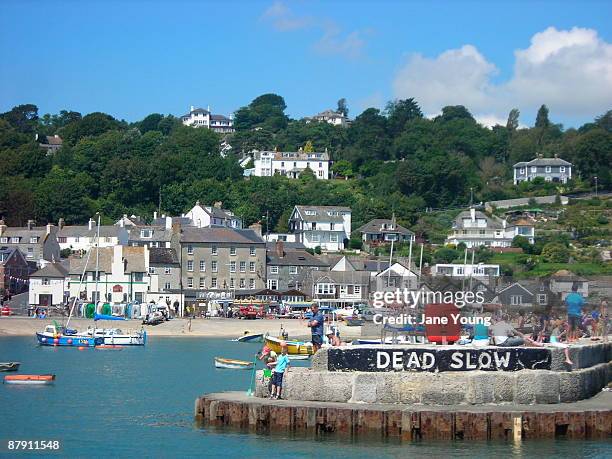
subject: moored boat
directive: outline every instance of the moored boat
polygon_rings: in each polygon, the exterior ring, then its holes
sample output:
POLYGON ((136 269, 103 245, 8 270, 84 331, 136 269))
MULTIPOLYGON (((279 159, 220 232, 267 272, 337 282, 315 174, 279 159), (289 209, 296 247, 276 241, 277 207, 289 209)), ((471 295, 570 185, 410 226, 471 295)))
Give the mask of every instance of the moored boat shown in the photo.
POLYGON ((4 383, 7 384, 35 385, 45 385, 52 384, 55 379, 55 374, 33 375, 27 375, 21 374, 19 375, 8 375, 4 377, 4 383))
POLYGON ((215 368, 234 369, 251 369, 253 366, 253 362, 231 359, 216 357, 214 358, 215 368))
POLYGON ((278 354, 282 353, 281 352, 281 341, 285 341, 287 345, 287 353, 290 355, 311 355, 314 353, 312 343, 308 343, 300 341, 293 341, 283 340, 280 338, 273 337, 268 335, 269 336, 265 336, 265 344, 272 350, 278 354))
POLYGON ((0 372, 5 372, 16 371, 19 369, 20 363, 21 362, 0 362, 0 372))
POLYGON ((37 340, 40 345, 49 346, 61 346, 84 347, 92 347, 100 344, 104 344, 104 337, 94 337, 87 335, 69 332, 65 327, 54 325, 47 325, 44 331, 36 333, 37 340))
POLYGON ((363 319, 357 318, 345 318, 345 322, 347 326, 359 326, 363 325, 364 321, 363 319))
MULTIPOLYGON (((125 332, 117 328, 95 328, 93 331, 93 335, 97 338, 102 338, 105 345, 122 345, 120 346, 130 345, 145 346, 147 339, 147 334, 145 330, 137 331, 131 331, 125 332)), ((86 331, 87 336, 92 336, 92 330, 91 328, 86 331)))
POLYGON ((235 341, 242 342, 262 342, 263 338, 263 334, 244 334, 246 335, 240 337, 235 341))

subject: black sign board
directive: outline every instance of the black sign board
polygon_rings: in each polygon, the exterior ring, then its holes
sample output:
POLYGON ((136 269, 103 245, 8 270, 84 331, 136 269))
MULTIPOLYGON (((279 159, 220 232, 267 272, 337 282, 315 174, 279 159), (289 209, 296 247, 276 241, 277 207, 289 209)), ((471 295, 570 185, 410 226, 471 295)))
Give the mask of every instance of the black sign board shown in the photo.
POLYGON ((539 348, 519 348, 455 349, 381 348, 364 348, 349 349, 332 348, 328 350, 328 371, 352 371, 375 372, 406 371, 425 371, 429 372, 450 371, 471 371, 475 370, 492 371, 516 371, 526 369, 551 369, 551 350, 539 348))

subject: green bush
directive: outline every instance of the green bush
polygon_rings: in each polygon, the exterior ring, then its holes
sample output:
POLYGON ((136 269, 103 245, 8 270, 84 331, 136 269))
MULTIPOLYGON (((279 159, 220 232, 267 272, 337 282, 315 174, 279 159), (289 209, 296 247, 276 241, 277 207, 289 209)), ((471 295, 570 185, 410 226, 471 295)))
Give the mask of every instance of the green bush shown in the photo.
POLYGON ((566 263, 569 261, 570 251, 567 247, 560 243, 552 242, 547 244, 543 247, 541 256, 544 261, 551 263, 566 263))

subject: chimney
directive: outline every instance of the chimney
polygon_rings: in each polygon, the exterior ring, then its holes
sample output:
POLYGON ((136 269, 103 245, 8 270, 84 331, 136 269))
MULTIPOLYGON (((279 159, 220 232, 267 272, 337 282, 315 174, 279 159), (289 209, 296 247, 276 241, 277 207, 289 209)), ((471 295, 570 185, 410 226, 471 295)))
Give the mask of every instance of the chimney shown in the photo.
POLYGON ((195 206, 200 206, 200 202, 198 199, 195 204, 195 206))
POLYGON ((63 218, 59 218, 58 222, 58 226, 60 230, 65 226, 65 220, 63 218))
POLYGON ((284 245, 283 241, 277 239, 275 247, 276 254, 279 258, 283 258, 284 256, 284 245))
POLYGON ((190 112, 193 112, 195 108, 192 104, 190 107, 190 112))
POLYGON ((165 228, 169 230, 172 229, 172 217, 166 216, 165 219, 165 228))
POLYGON ((153 214, 153 219, 156 220, 157 218, 157 211, 154 211, 153 214))
POLYGON ((119 220, 119 225, 122 229, 124 226, 124 220, 123 218, 119 220))
POLYGON ((214 202, 214 207, 220 209, 222 208, 222 203, 223 205, 222 201, 218 201, 214 202))
POLYGON ((46 226, 46 233, 48 236, 51 232, 51 228, 55 225, 53 225, 50 223, 49 222, 46 226))
POLYGON ((34 220, 28 220, 27 222, 27 226, 28 230, 32 230, 35 225, 35 224, 34 220))
POLYGON ((554 155, 555 160, 556 159, 558 159, 558 155, 556 152, 554 155))
POLYGON ((6 225, 4 220, 2 219, 0 219, 0 236, 3 235, 7 228, 7 225, 6 225))
POLYGON ((252 230, 260 237, 262 237, 262 225, 259 223, 252 223, 248 228, 252 230))
POLYGON ((475 208, 471 207, 470 210, 470 217, 472 222, 475 222, 476 218, 475 213, 475 208))
POLYGON ((95 221, 94 220, 90 218, 88 224, 88 229, 91 231, 93 228, 95 224, 95 221))

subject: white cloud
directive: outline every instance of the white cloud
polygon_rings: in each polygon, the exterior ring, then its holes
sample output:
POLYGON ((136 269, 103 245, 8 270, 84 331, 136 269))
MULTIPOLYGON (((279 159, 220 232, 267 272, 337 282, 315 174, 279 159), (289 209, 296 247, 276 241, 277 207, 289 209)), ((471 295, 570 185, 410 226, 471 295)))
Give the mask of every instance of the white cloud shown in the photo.
POLYGON ((318 41, 314 43, 313 49, 320 54, 335 55, 339 55, 352 59, 362 56, 366 42, 364 38, 365 32, 357 30, 345 33, 341 29, 335 22, 327 18, 319 18, 305 15, 301 16, 295 13, 282 1, 275 1, 263 14, 261 18, 271 23, 276 30, 282 32, 288 32, 303 29, 315 29, 320 31, 322 35, 318 41))
POLYGON ((487 121, 504 120, 511 108, 516 107, 525 112, 533 112, 543 103, 548 105, 553 116, 579 117, 596 115, 609 109, 612 104, 612 45, 601 39, 595 30, 580 28, 562 31, 551 27, 534 35, 528 48, 516 50, 513 74, 507 82, 493 83, 492 78, 497 72, 496 66, 490 62, 472 45, 465 45, 458 49, 448 50, 433 58, 412 53, 396 75, 393 85, 395 97, 415 97, 426 113, 438 112, 444 105, 462 104, 469 108, 477 118, 487 121))
POLYGON ((495 114, 489 114, 479 114, 474 116, 477 122, 486 127, 492 127, 496 125, 500 125, 505 126, 507 122, 507 118, 503 118, 495 114))

